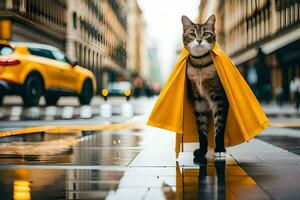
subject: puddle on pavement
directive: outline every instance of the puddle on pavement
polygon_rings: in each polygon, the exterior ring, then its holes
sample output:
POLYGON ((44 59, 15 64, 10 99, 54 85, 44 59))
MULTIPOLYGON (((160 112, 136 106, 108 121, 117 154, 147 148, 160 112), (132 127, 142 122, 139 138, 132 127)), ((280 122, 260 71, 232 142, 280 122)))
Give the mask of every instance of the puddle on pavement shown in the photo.
POLYGON ((120 131, 82 131, 66 133, 42 133, 0 138, 1 153, 0 160, 0 199, 119 199, 226 199, 269 199, 253 179, 249 176, 236 164, 232 158, 225 161, 216 161, 212 158, 199 161, 199 165, 187 167, 177 165, 173 167, 126 167, 141 150, 145 142, 140 134, 124 130, 120 131), (11 168, 11 164, 36 164, 34 168, 30 166, 22 168, 17 167, 11 168), (99 167, 107 165, 105 169, 99 167), (48 164, 42 167, 37 165, 48 164))
POLYGON ((60 164, 85 165, 109 165, 126 166, 137 154, 141 149, 141 138, 137 133, 133 133, 128 130, 123 130, 119 131, 73 131, 60 133, 54 132, 37 133, 18 136, 13 136, 0 138, 0 165, 19 164, 47 164, 51 163, 60 164))
POLYGON ((189 167, 181 168, 177 166, 176 175, 176 191, 174 194, 177 198, 182 199, 246 199, 250 197, 253 199, 264 199, 267 197, 262 190, 258 187, 253 179, 249 176, 237 165, 227 165, 225 160, 219 160, 209 159, 207 165, 205 161, 200 161, 200 166, 196 168, 195 167, 187 168, 189 167))
POLYGON ((209 159, 207 164, 201 164, 197 167, 179 167, 181 166, 163 168, 145 167, 120 168, 119 170, 79 169, 0 169, 0 199, 12 199, 17 196, 24 197, 20 199, 120 199, 169 199, 187 199, 191 200, 196 199, 246 199, 251 197, 251 199, 268 199, 264 193, 248 175, 237 165, 226 165, 226 161, 216 161, 209 159))
POLYGON ((35 199, 103 199, 115 190, 116 190, 123 173, 122 171, 85 170, 71 169, 66 170, 36 169, 1 169, 0 172, 1 179, 0 180, 0 199, 20 199, 24 200, 35 199))

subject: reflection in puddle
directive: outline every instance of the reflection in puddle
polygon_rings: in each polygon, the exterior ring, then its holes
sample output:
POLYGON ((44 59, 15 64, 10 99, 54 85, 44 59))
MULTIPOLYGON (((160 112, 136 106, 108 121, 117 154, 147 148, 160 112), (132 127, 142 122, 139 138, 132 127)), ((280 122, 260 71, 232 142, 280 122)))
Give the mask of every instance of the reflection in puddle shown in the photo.
POLYGON ((118 165, 125 166, 134 158, 141 149, 140 143, 141 137, 137 134, 133 134, 123 130, 119 131, 80 131, 58 132, 48 132, 14 136, 0 138, 0 164, 34 164, 53 163, 85 165, 118 165))
POLYGON ((113 194, 116 189, 123 174, 123 171, 115 171, 93 170, 88 169, 84 170, 74 169, 63 170, 53 169, 1 169, 0 172, 1 179, 0 180, 0 199, 13 199, 18 200, 41 199, 103 199, 110 194, 113 194))
POLYGON ((0 140, 0 147, 1 157, 17 156, 47 156, 67 153, 71 150, 71 146, 77 143, 77 137, 81 137, 81 133, 79 132, 66 133, 62 134, 48 133, 47 132, 43 133, 39 133, 31 134, 20 136, 13 136, 2 138, 0 140))
POLYGON ((30 182, 25 180, 14 180, 13 191, 13 199, 16 200, 29 200, 31 199, 30 190, 30 182))
POLYGON ((68 170, 67 174, 66 191, 66 199, 105 199, 109 194, 113 194, 118 187, 119 181, 123 175, 123 171, 111 171, 89 170, 68 170))
POLYGON ((77 131, 60 133, 54 132, 37 133, 28 135, 0 138, 0 166, 3 166, 0 170, 0 199, 99 199, 103 199, 114 194, 124 173, 124 167, 104 170, 99 170, 100 166, 127 166, 130 161, 134 158, 141 149, 141 135, 122 130, 120 131, 77 131), (34 168, 21 168, 10 169, 11 164, 22 164, 29 165, 36 164, 34 168), (48 165, 40 168, 38 168, 44 164, 48 165), (71 168, 66 167, 67 163, 71 168), (40 169, 45 167, 47 169, 40 169))
MULTIPOLYGON (((246 174, 238 165, 226 165, 226 161, 224 160, 203 159, 199 164, 199 167, 186 167, 180 168, 177 164, 176 177, 176 199, 241 199, 246 197, 245 192, 250 192, 248 195, 250 196, 252 192, 257 192, 259 188, 256 185, 253 179, 246 174)), ((167 196, 171 196, 168 193, 167 196)))

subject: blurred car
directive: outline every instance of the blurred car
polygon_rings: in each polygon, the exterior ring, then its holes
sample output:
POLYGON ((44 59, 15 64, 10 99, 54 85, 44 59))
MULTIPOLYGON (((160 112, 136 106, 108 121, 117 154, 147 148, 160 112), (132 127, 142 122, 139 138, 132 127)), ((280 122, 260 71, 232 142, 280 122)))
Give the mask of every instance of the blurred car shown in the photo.
POLYGON ((126 94, 124 93, 126 90, 130 90, 131 92, 132 84, 130 82, 126 81, 121 81, 119 82, 112 82, 108 84, 107 88, 109 92, 109 96, 123 96, 126 94))
POLYGON ((23 101, 26 106, 34 106, 38 105, 41 96, 44 95, 47 105, 55 105, 61 96, 78 96, 81 104, 89 104, 96 90, 96 81, 92 72, 70 61, 63 52, 53 46, 35 43, 17 42, 6 42, 0 41, 0 104, 2 103, 4 95, 10 95, 14 94, 21 95, 23 101))

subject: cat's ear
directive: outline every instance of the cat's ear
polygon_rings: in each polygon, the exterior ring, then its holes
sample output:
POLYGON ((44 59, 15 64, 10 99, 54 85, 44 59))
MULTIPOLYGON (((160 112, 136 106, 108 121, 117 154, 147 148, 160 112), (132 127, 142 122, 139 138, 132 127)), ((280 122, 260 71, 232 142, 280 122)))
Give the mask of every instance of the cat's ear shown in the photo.
POLYGON ((215 25, 215 21, 216 21, 215 15, 211 15, 205 23, 206 24, 213 26, 215 25))
POLYGON ((181 19, 181 20, 183 27, 193 25, 193 23, 187 16, 183 15, 181 19))

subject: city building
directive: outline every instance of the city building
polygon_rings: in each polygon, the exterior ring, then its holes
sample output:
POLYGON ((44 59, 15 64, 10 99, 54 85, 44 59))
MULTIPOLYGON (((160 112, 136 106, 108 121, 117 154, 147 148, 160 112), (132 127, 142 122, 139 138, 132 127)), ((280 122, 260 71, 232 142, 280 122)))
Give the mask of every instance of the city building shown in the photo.
POLYGON ((291 96, 289 87, 290 83, 296 76, 300 77, 300 1, 266 0, 231 0, 227 1, 223 0, 202 0, 199 7, 199 16, 200 20, 209 16, 210 14, 215 13, 217 18, 217 22, 216 26, 217 32, 217 41, 219 37, 223 47, 239 68, 260 100, 270 100, 271 97, 275 97, 278 91, 283 91, 283 97, 285 101, 289 100, 291 96))
POLYGON ((112 82, 122 79, 129 79, 130 75, 126 70, 126 56, 127 26, 126 22, 127 10, 126 0, 100 0, 102 1, 92 0, 88 1, 82 0, 68 0, 67 18, 68 24, 67 23, 66 46, 66 53, 72 60, 76 60, 80 65, 85 66, 94 72, 98 83, 98 87, 99 91, 102 87, 107 87, 108 82, 112 82))
POLYGON ((130 79, 131 75, 127 69, 127 0, 33 0, 0 0, 0 39, 43 43, 53 45, 64 51, 72 61, 76 61, 81 65, 93 71, 96 76, 99 90, 104 87, 110 82, 130 79))
POLYGON ((129 71, 136 77, 140 77, 144 79, 144 80, 149 79, 149 72, 148 51, 147 36, 145 30, 145 23, 142 14, 142 12, 136 0, 127 0, 128 7, 127 24, 128 29, 127 52, 127 66, 129 71))
POLYGON ((0 3, 0 39, 15 40, 19 41, 36 42, 44 43, 52 45, 57 47, 63 50, 65 49, 66 33, 66 28, 67 24, 66 19, 66 0, 46 0, 42 1, 36 0, 1 0, 0 3))

